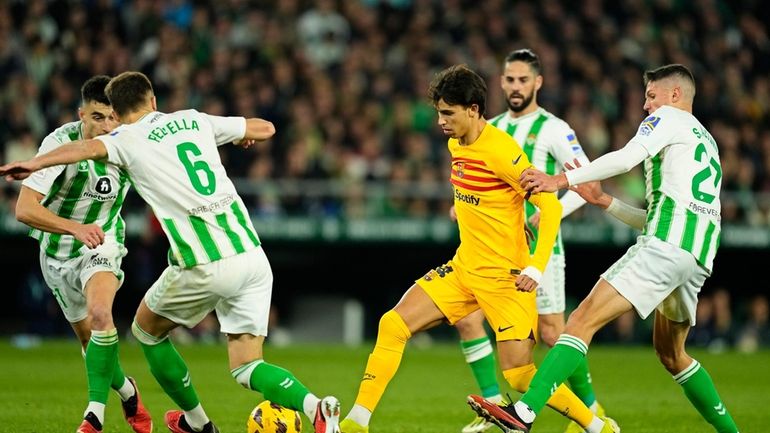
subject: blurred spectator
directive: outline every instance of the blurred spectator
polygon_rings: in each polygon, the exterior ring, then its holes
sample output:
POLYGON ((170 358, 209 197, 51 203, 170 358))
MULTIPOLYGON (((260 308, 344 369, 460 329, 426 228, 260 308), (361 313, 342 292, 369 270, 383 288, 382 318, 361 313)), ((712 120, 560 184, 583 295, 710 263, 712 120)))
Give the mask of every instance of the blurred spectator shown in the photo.
POLYGON ((345 17, 336 11, 336 0, 315 0, 313 8, 303 13, 298 20, 298 31, 299 39, 304 47, 305 54, 313 64, 323 69, 339 65, 345 57, 350 30, 349 24, 345 17))
MULTIPOLYGON (((420 191, 434 190, 438 196, 389 198, 384 201, 408 201, 403 211, 417 216, 436 212, 447 198, 447 188, 428 187, 429 182, 446 183, 445 139, 435 125, 435 114, 424 94, 433 72, 451 63, 466 62, 482 73, 490 86, 489 113, 505 108, 497 88, 499 64, 509 50, 529 46, 541 54, 548 84, 541 98, 546 109, 570 121, 591 158, 625 144, 643 116, 641 71, 673 61, 689 65, 699 77, 695 111, 721 145, 726 223, 738 221, 760 226, 770 223, 770 43, 765 8, 758 2, 656 2, 584 3, 521 1, 511 7, 499 0, 482 3, 397 0, 375 1, 306 0, 207 3, 187 0, 115 2, 95 2, 86 6, 36 0, 0 3, 0 152, 8 157, 8 142, 21 140, 18 133, 29 130, 36 144, 48 132, 73 117, 78 87, 89 75, 140 69, 152 78, 161 111, 190 106, 215 113, 262 116, 278 125, 276 138, 252 152, 222 150, 233 176, 266 179, 401 180, 420 184, 420 191)), ((644 184, 638 173, 608 182, 607 189, 640 204, 644 184)), ((269 198, 266 212, 302 213, 319 206, 290 196, 269 198)), ((323 212, 361 211, 361 196, 350 192, 351 204, 320 202, 323 212)), ((366 212, 391 212, 402 205, 383 206, 382 198, 366 212)), ((254 213, 261 200, 253 199, 254 213)))
POLYGON ((38 144, 30 130, 26 129, 17 132, 14 139, 8 142, 5 154, 6 162, 21 161, 29 159, 36 155, 38 148, 38 144))
POLYGON ((730 293, 725 289, 721 288, 708 295, 700 295, 696 315, 696 325, 692 328, 688 337, 688 342, 694 346, 704 347, 713 352, 721 352, 732 346, 734 339, 734 327, 732 315, 730 293))
POLYGON ((748 308, 748 316, 736 339, 736 345, 737 349, 743 352, 752 353, 763 347, 765 348, 770 347, 770 310, 767 297, 763 295, 756 295, 750 302, 748 308))

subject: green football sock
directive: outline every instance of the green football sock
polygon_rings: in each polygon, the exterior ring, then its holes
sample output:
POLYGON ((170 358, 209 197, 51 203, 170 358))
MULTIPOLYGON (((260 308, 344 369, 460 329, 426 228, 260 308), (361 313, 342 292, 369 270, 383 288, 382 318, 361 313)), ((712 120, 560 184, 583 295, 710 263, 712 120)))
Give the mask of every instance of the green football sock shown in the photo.
POLYGON ((674 376, 675 381, 681 385, 685 394, 692 404, 709 424, 713 425, 717 432, 722 433, 737 433, 738 429, 730 414, 721 400, 710 376, 707 372, 697 361, 693 360, 693 363, 683 371, 674 376))
POLYGON ((572 374, 587 352, 587 347, 583 341, 575 337, 563 333, 549 351, 532 380, 529 389, 522 397, 520 401, 526 404, 535 414, 539 414, 554 391, 572 374))
POLYGON ((250 388, 263 394, 266 399, 285 407, 301 412, 304 410, 303 405, 304 399, 310 392, 291 372, 278 366, 258 361, 256 361, 240 368, 232 371, 233 376, 237 378, 240 373, 247 370, 257 363, 251 372, 248 383, 250 388))
POLYGON ((486 398, 500 395, 500 389, 497 381, 496 372, 496 364, 493 349, 489 338, 487 336, 476 339, 460 342, 464 356, 472 371, 474 377, 480 389, 482 396, 486 398))
POLYGON ((151 372, 168 396, 184 411, 190 411, 199 405, 199 399, 191 381, 189 370, 184 361, 169 339, 166 338, 156 344, 149 344, 139 341, 150 368, 151 372))
POLYGON ((569 376, 568 381, 571 389, 576 396, 589 408, 596 402, 596 400, 587 361, 587 357, 584 357, 580 362, 573 373, 569 376))
POLYGON ((106 404, 118 354, 118 339, 117 330, 115 328, 105 331, 92 331, 90 340, 86 349, 85 363, 87 372, 89 401, 106 404))
POLYGON ((115 358, 115 364, 110 387, 115 390, 119 390, 124 384, 126 379, 124 371, 122 369, 118 355, 115 358))

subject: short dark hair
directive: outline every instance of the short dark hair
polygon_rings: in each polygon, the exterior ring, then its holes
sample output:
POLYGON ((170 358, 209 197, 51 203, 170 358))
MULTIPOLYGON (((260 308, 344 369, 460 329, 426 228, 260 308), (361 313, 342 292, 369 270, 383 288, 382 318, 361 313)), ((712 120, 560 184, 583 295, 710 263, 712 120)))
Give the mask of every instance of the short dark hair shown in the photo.
POLYGON ((113 78, 106 87, 105 92, 111 103, 113 110, 119 115, 124 115, 138 110, 153 94, 153 89, 150 81, 147 76, 140 72, 131 71, 124 72, 113 78))
POLYGON ((480 115, 484 114, 485 110, 487 87, 485 81, 475 72, 470 69, 465 65, 454 65, 436 74, 430 85, 429 92, 429 96, 435 107, 442 98, 447 104, 454 105, 460 105, 464 107, 469 107, 474 104, 478 106, 480 115))
POLYGON ((542 75, 542 66, 539 57, 530 48, 525 48, 512 51, 506 56, 505 61, 506 64, 516 61, 520 61, 528 64, 534 71, 536 75, 542 75))
POLYGON ((111 105, 109 100, 104 90, 111 79, 108 75, 97 75, 88 79, 81 87, 81 99, 83 104, 90 102, 97 102, 106 105, 111 105))
POLYGON ((666 78, 673 77, 684 79, 692 84, 693 88, 695 87, 695 80, 693 75, 687 67, 681 64, 670 64, 657 68, 657 69, 645 71, 643 76, 645 86, 650 82, 658 81, 666 78))

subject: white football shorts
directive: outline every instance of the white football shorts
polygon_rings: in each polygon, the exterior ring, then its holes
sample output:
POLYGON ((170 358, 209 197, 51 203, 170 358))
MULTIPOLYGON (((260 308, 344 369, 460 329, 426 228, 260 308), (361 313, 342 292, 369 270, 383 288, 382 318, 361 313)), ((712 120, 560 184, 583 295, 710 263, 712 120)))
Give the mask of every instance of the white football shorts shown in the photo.
POLYGON ((563 313, 565 310, 565 255, 560 255, 552 254, 544 272, 536 292, 536 299, 538 314, 550 314, 563 313))
POLYGON ((273 281, 272 270, 262 247, 258 247, 251 250, 215 261, 190 268, 183 268, 176 266, 169 266, 147 292, 143 299, 151 311, 176 323, 190 328, 196 325, 211 311, 216 311, 222 333, 233 334, 247 333, 257 336, 266 336, 273 281))
POLYGON ((117 243, 113 238, 107 238, 103 244, 93 249, 83 248, 83 255, 72 259, 62 260, 46 256, 44 250, 40 250, 40 261, 41 269, 44 279, 60 306, 66 319, 71 323, 79 322, 87 317, 88 313, 84 290, 87 283, 96 272, 111 272, 118 278, 119 283, 118 288, 122 285, 124 277, 121 267, 122 258, 126 256, 127 250, 124 245, 117 243))
POLYGON ((632 304, 641 318, 645 319, 656 309, 667 318, 675 322, 689 321, 690 326, 694 325, 699 292, 710 273, 700 265, 692 254, 676 246, 649 235, 644 235, 637 238, 637 243, 633 246, 601 276, 632 304))

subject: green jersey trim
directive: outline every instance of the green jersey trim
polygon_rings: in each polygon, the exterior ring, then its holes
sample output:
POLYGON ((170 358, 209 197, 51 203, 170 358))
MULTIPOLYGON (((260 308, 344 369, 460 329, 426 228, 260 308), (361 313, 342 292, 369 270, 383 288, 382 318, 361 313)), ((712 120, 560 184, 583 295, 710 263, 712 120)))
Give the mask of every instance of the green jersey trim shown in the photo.
POLYGON ((260 242, 256 234, 247 222, 246 217, 244 213, 241 209, 237 201, 232 203, 230 207, 233 213, 234 213, 239 224, 246 232, 249 238, 252 242, 255 247, 259 247, 260 242))
POLYGON ((163 219, 163 222, 172 238, 172 240, 175 245, 178 252, 181 256, 185 267, 191 267, 196 265, 197 261, 193 250, 190 246, 181 236, 173 220, 171 219, 163 219))
POLYGON ((216 261, 222 258, 215 241, 212 237, 206 225, 206 223, 201 217, 192 215, 188 217, 191 225, 199 241, 210 261, 216 261))
POLYGON ((695 238, 695 235, 698 223, 698 218, 696 214, 688 209, 686 211, 686 217, 685 228, 680 246, 683 249, 687 251, 692 252, 693 247, 695 238))
MULTIPOLYGON (((80 198, 88 178, 88 171, 80 172, 76 175, 58 212, 58 216, 68 219, 71 217, 76 205, 80 198)), ((47 247, 45 252, 48 257, 55 257, 58 251, 60 242, 63 234, 50 234, 48 247, 47 247)))
POLYGON ((217 224, 221 227, 228 237, 235 251, 239 254, 245 252, 245 249, 239 235, 231 229, 229 224, 227 220, 227 214, 222 213, 220 214, 216 214, 215 219, 216 217, 217 224))
MULTIPOLYGON (((704 240, 700 255, 699 254, 698 260, 701 264, 705 264, 710 250, 710 246, 716 227, 716 226, 713 222, 709 221, 706 232, 704 236, 704 240)), ((717 237, 717 247, 720 240, 717 237)))

